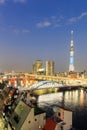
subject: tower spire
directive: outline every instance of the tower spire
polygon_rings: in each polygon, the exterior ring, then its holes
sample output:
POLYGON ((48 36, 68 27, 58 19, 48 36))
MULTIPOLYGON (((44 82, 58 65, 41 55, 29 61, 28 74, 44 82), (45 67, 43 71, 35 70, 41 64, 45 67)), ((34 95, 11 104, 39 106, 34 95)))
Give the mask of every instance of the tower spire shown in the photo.
POLYGON ((73 73, 74 69, 74 47, 73 34, 74 33, 72 29, 71 31, 71 35, 70 48, 70 58, 69 71, 70 73, 72 71, 73 73))

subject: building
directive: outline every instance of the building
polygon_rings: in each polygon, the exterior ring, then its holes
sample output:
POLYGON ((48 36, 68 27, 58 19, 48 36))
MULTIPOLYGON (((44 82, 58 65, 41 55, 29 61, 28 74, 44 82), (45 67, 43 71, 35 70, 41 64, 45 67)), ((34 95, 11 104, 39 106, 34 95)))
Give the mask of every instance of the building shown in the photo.
POLYGON ((70 59, 69 68, 69 72, 74 72, 74 46, 73 35, 73 31, 71 31, 71 36, 70 49, 70 59))
POLYGON ((20 100, 17 105, 13 112, 12 113, 10 119, 9 117, 9 121, 8 130, 13 130, 12 128, 14 128, 14 130, 35 130, 39 130, 39 129, 44 127, 46 119, 46 113, 37 107, 31 107, 23 101, 21 100, 20 100))
POLYGON ((43 130, 70 130, 72 127, 72 111, 61 108, 58 108, 58 111, 55 112, 53 116, 54 117, 51 117, 47 119, 44 127, 43 130))
MULTIPOLYGON (((4 126, 9 130, 69 130, 71 128, 72 124, 72 111, 58 107, 54 107, 53 109, 54 113, 51 117, 46 119, 46 112, 45 112, 41 109, 36 106, 34 106, 31 102, 30 93, 26 93, 25 90, 21 97, 16 95, 18 94, 14 92, 16 91, 11 91, 16 89, 12 89, 9 94, 10 94, 10 97, 6 104, 4 104, 3 113, 3 120, 7 121, 4 123, 8 125, 4 126)), ((45 100, 47 103, 47 99, 53 100, 53 96, 51 94, 51 97, 47 97, 49 96, 43 98, 45 104, 45 100)), ((58 98, 56 94, 55 97, 56 99, 54 100, 55 102, 58 98)), ((59 93, 58 96, 60 97, 59 93)))
POLYGON ((59 130, 58 127, 58 123, 54 121, 50 118, 49 117, 46 121, 45 125, 43 129, 44 130, 59 130))
POLYGON ((46 61, 46 75, 49 76, 47 75, 51 76, 54 75, 54 62, 52 61, 46 61))
POLYGON ((36 60, 34 64, 33 65, 33 72, 34 74, 38 74, 41 69, 43 69, 43 64, 41 60, 36 60))
POLYGON ((57 113, 60 118, 65 124, 64 126, 63 124, 63 130, 69 130, 72 126, 72 111, 67 109, 61 108, 59 108, 57 113))

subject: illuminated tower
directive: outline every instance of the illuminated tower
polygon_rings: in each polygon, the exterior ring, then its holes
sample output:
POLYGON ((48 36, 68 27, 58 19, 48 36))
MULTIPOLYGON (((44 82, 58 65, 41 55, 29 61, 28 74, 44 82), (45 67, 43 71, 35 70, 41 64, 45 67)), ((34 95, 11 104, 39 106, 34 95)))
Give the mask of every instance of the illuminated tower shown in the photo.
POLYGON ((70 49, 70 61, 69 68, 69 72, 74 72, 74 47, 73 34, 73 29, 71 32, 71 36, 70 49))

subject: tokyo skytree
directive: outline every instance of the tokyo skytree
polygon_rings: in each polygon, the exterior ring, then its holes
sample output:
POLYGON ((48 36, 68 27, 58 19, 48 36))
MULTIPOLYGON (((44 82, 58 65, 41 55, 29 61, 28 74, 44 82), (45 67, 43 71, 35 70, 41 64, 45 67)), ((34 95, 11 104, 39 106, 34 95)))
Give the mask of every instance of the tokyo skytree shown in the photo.
POLYGON ((73 34, 73 30, 71 30, 71 35, 70 48, 70 59, 69 68, 69 72, 74 72, 74 47, 73 34))

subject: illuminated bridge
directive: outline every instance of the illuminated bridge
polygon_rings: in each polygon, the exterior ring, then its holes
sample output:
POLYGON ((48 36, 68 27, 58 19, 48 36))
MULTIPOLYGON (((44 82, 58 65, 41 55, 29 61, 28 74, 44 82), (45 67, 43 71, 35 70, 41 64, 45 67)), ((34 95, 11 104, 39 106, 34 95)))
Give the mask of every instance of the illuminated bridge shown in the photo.
POLYGON ((79 86, 71 85, 73 86, 69 85, 66 85, 61 82, 58 82, 46 80, 44 81, 40 81, 35 84, 31 85, 30 88, 30 93, 33 94, 37 95, 49 93, 61 91, 69 90, 73 89, 77 89, 78 87, 79 86))
POLYGON ((61 76, 63 77, 59 76, 49 76, 43 75, 29 74, 25 74, 25 77, 30 78, 32 78, 36 80, 42 80, 40 81, 45 80, 46 80, 58 82, 61 82, 65 84, 68 84, 71 85, 69 84, 73 85, 71 84, 76 85, 83 85, 81 86, 87 85, 87 78, 77 78, 65 77, 61 76))
POLYGON ((39 89, 50 88, 59 87, 63 87, 63 84, 61 83, 56 82, 47 80, 43 81, 42 81, 35 83, 37 84, 33 84, 31 87, 30 85, 30 89, 39 89))
POLYGON ((12 85, 15 84, 14 86, 23 86, 28 87, 29 86, 30 88, 30 85, 36 83, 38 81, 42 81, 43 79, 43 82, 42 83, 49 80, 50 83, 51 84, 50 80, 51 81, 53 82, 51 83, 55 82, 62 83, 68 85, 76 85, 80 86, 87 87, 87 78, 73 77, 73 78, 66 76, 68 77, 60 76, 53 76, 39 75, 27 73, 22 74, 21 73, 15 74, 14 77, 10 78, 8 77, 11 77, 11 74, 6 75, 7 77, 6 81, 7 79, 10 86, 12 83, 12 85))

